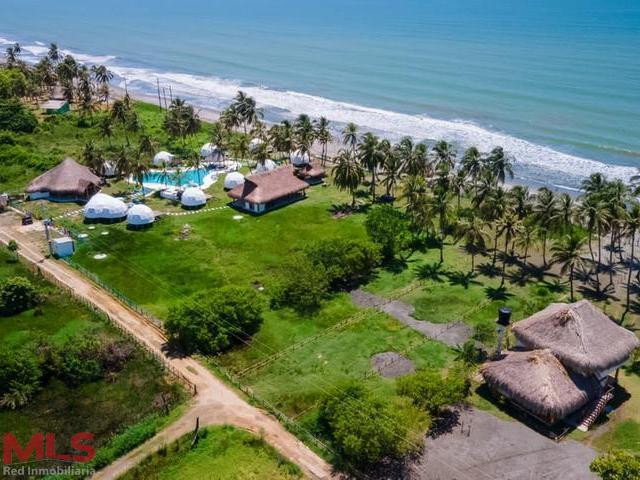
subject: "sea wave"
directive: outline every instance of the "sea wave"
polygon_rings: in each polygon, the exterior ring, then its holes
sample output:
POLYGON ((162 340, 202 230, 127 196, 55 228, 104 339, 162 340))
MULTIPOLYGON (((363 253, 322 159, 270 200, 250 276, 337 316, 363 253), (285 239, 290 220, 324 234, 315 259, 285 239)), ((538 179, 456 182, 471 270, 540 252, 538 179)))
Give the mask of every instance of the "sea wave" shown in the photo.
MULTIPOLYGON (((371 130, 394 139, 409 135, 417 140, 447 139, 461 149, 474 145, 482 151, 488 151, 499 144, 513 157, 517 177, 564 188, 570 190, 577 188, 585 177, 596 172, 601 172, 609 177, 627 180, 638 171, 634 168, 606 163, 570 154, 498 131, 491 130, 472 122, 460 120, 445 120, 423 115, 414 115, 373 108, 288 90, 278 90, 265 86, 244 84, 240 81, 186 73, 157 71, 150 69, 121 65, 115 56, 96 56, 74 51, 61 50, 74 55, 81 62, 106 64, 116 74, 115 83, 124 86, 125 81, 130 90, 155 95, 157 82, 165 86, 170 85, 173 95, 184 97, 198 106, 220 109, 234 97, 239 89, 254 97, 266 114, 275 117, 292 117, 300 113, 305 113, 312 117, 324 116, 331 121, 340 124, 354 122, 364 130, 371 130)), ((26 61, 35 61, 47 52, 47 47, 39 42, 22 45, 26 61)), ((0 37, 0 44, 13 44, 13 41, 0 37)))

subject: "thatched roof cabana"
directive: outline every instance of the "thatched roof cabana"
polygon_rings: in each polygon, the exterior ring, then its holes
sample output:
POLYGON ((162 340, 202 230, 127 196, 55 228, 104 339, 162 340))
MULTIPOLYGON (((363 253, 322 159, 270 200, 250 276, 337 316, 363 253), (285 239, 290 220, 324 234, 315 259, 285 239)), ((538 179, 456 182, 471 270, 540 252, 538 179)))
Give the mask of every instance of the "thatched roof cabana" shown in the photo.
POLYGON ((86 199, 99 190, 101 181, 100 177, 96 175, 87 167, 79 164, 70 158, 65 158, 62 162, 55 167, 34 179, 29 185, 26 190, 31 198, 45 198, 49 197, 56 198, 86 199))
POLYGON ((587 300, 582 300, 573 304, 555 303, 530 317, 515 324, 512 329, 520 345, 530 349, 549 348, 567 368, 586 376, 594 374, 600 377, 608 371, 621 365, 640 344, 635 334, 611 321, 604 313, 587 300))
POLYGON ((592 376, 586 378, 567 370, 549 349, 528 351, 513 351, 505 353, 500 360, 488 362, 482 368, 482 374, 488 386, 548 424, 552 424, 568 416, 596 398, 601 392, 599 382, 592 376))
POLYGON ((238 185, 227 193, 232 199, 247 201, 253 203, 268 203, 286 196, 300 192, 308 188, 308 184, 297 177, 294 168, 290 164, 277 169, 252 175, 246 177, 244 184, 238 185))

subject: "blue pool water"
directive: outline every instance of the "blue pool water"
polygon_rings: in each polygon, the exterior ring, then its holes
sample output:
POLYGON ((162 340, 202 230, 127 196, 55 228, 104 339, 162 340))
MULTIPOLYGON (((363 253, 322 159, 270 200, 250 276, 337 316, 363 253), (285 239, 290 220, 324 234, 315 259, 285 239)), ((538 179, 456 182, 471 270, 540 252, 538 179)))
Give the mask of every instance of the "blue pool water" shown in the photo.
POLYGON ((0 49, 18 39, 28 60, 46 53, 46 43, 53 41, 78 55, 80 60, 106 64, 117 76, 115 81, 122 86, 126 78, 129 89, 156 95, 156 81, 197 105, 221 109, 241 88, 254 96, 265 111, 265 118, 275 120, 305 112, 315 117, 323 115, 339 125, 350 121, 394 139, 407 134, 424 141, 441 138, 456 142, 460 149, 473 144, 485 151, 499 143, 517 159, 516 172, 518 180, 576 187, 584 176, 597 171, 628 179, 640 162, 640 0, 454 0, 325 0, 321 2, 286 0, 230 2, 226 0, 110 0, 106 2, 21 0, 3 0, 0 21, 0 49))
POLYGON ((160 172, 150 172, 144 176, 143 185, 153 183, 171 186, 202 185, 204 178, 209 172, 205 168, 184 170, 183 171, 178 179, 175 174, 171 172, 167 172, 167 176, 165 176, 160 172))

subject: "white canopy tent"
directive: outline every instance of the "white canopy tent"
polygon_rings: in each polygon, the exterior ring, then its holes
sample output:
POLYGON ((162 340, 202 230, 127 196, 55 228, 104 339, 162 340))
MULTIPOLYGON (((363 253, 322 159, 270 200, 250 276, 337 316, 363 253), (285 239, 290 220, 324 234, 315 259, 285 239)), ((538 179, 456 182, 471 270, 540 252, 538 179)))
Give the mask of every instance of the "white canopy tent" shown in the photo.
POLYGON ((155 221, 155 216, 151 208, 145 205, 141 204, 137 204, 132 206, 127 213, 127 222, 129 225, 136 226, 149 225, 155 221))
POLYGON ((236 186, 244 183, 245 177, 241 173, 237 172, 230 172, 225 176, 224 183, 224 188, 228 190, 232 189, 236 186))
POLYGON ((306 165, 310 163, 310 158, 308 153, 303 153, 301 150, 297 150, 292 153, 290 157, 291 163, 295 166, 299 166, 306 165))
POLYGON ((206 197, 203 191, 198 188, 194 187, 187 187, 183 192, 181 198, 181 203, 184 207, 193 208, 201 206, 206 204, 206 197))
POLYGON ((257 173, 260 173, 274 170, 278 167, 277 166, 273 160, 267 159, 264 164, 265 165, 259 164, 258 164, 254 171, 257 173))
POLYGON ((127 207, 125 203, 109 195, 102 193, 97 193, 88 201, 84 208, 84 216, 88 219, 119 219, 124 218, 127 214, 127 207))
POLYGON ((164 164, 168 165, 172 165, 174 160, 174 155, 168 152, 164 151, 160 151, 154 156, 153 161, 153 165, 157 167, 161 166, 164 164))

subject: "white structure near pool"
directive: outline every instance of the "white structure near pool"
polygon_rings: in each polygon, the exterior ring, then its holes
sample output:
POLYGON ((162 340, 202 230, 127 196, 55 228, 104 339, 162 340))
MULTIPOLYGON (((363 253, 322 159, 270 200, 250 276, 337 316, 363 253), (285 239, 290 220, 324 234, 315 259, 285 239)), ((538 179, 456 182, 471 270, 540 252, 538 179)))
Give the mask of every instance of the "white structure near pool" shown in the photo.
POLYGON ((84 217, 89 220, 109 220, 114 221, 122 219, 127 216, 127 205, 122 201, 104 193, 98 193, 93 196, 90 199, 84 207, 84 217))
POLYGON ((224 187, 226 190, 230 190, 238 185, 243 184, 245 180, 245 178, 241 173, 237 172, 230 172, 225 176, 224 183, 224 187))
POLYGON ((127 214, 127 222, 129 226, 134 227, 141 227, 151 225, 155 221, 155 217, 154 213, 151 208, 145 205, 141 204, 136 204, 130 208, 127 214))
POLYGON ((200 154, 204 161, 214 163, 223 163, 225 160, 224 152, 217 146, 211 143, 206 143, 201 147, 200 154))
POLYGON ((168 165, 172 165, 174 161, 174 155, 168 152, 164 151, 159 151, 154 157, 152 162, 154 166, 158 167, 164 164, 168 165))
POLYGON ((184 207, 189 208, 197 208, 202 206, 206 204, 206 196, 203 191, 198 188, 194 187, 187 187, 183 192, 181 198, 181 203, 184 207))

